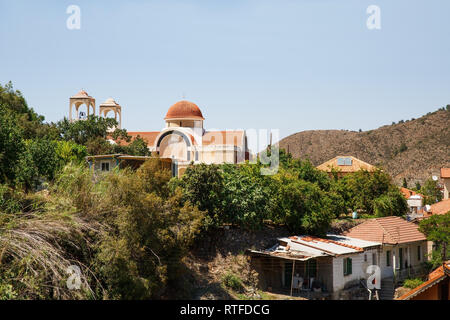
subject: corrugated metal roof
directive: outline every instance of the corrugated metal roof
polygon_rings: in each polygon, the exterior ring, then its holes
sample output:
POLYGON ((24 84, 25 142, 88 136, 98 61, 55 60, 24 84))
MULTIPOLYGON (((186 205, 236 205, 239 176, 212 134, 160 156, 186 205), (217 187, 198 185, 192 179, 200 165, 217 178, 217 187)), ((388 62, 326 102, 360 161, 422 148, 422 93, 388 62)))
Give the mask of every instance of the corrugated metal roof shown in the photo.
POLYGON ((325 256, 336 256, 355 253, 364 252, 365 248, 368 248, 376 246, 381 246, 381 243, 361 240, 339 235, 328 234, 326 238, 321 238, 302 235, 280 238, 278 239, 280 243, 269 249, 263 251, 249 250, 249 252, 294 260, 305 260, 325 256))

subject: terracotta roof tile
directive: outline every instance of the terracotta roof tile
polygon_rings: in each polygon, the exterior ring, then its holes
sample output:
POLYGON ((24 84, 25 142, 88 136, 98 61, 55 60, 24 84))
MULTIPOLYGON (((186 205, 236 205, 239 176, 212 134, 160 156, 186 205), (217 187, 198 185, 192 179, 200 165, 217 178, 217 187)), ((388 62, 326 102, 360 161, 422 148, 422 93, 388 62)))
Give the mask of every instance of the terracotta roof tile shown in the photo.
POLYGON ((197 105, 191 102, 184 100, 183 100, 176 103, 170 107, 167 113, 165 118, 166 120, 171 119, 184 119, 182 118, 195 119, 204 120, 204 118, 201 111, 197 105))
POLYGON ((400 190, 404 197, 407 199, 411 196, 415 195, 419 195, 423 197, 423 195, 412 190, 402 187, 401 186, 400 190))
POLYGON ((445 214, 448 212, 450 212, 450 199, 446 199, 439 202, 432 204, 429 212, 429 215, 441 214, 445 214))
MULTIPOLYGON (((155 143, 156 138, 159 134, 161 132, 157 131, 154 131, 156 132, 127 132, 129 136, 133 137, 131 138, 136 138, 138 135, 146 141, 148 146, 153 146, 155 143)), ((123 143, 126 145, 127 145, 127 143, 123 143)))
POLYGON ((364 240, 390 244, 394 244, 412 242, 426 240, 425 235, 418 230, 418 226, 416 224, 407 221, 400 217, 394 216, 370 219, 356 226, 343 234, 346 236, 364 240))
POLYGON ((450 269, 450 261, 447 261, 447 262, 433 271, 428 275, 428 280, 423 283, 417 287, 406 293, 397 299, 398 300, 408 300, 420 293, 423 292, 432 286, 433 286, 443 279, 447 276, 450 269), (445 268, 447 270, 444 270, 444 266, 445 268))
POLYGON ((340 172, 347 173, 355 172, 360 170, 375 171, 376 167, 363 161, 352 156, 338 156, 325 162, 318 166, 317 165, 317 169, 328 172, 331 172, 333 167, 340 172), (338 158, 352 158, 352 165, 338 165, 338 158))
POLYGON ((441 176, 441 178, 450 178, 450 168, 441 168, 440 172, 441 176))

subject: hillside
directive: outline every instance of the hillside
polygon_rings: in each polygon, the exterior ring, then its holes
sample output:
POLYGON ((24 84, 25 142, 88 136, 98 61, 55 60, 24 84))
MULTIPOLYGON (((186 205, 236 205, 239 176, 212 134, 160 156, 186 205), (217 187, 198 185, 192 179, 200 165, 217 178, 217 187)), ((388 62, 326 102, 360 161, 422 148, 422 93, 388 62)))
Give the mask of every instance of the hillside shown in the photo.
POLYGON ((433 174, 439 176, 439 169, 444 166, 450 167, 450 110, 441 109, 414 120, 408 120, 402 123, 386 125, 374 130, 360 132, 343 130, 314 130, 298 132, 285 138, 280 141, 280 147, 288 150, 296 158, 309 158, 314 165, 318 165, 338 155, 352 155, 371 164, 380 166, 390 174, 399 184, 405 176, 410 187, 414 186, 417 180, 422 183, 433 174))

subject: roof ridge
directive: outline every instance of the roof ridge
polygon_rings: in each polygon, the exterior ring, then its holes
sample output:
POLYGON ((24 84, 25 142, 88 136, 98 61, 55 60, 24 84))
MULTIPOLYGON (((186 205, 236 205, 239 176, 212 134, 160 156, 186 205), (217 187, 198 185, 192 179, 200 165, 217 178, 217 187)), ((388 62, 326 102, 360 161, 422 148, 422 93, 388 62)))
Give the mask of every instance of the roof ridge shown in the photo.
MULTIPOLYGON (((378 220, 382 218, 377 218, 375 219, 376 221, 386 234, 388 234, 392 239, 396 240, 396 244, 398 244, 400 239, 399 238, 401 237, 397 236, 399 237, 394 237, 390 232, 389 233, 378 220)), ((393 217, 395 216, 390 216, 393 217)))

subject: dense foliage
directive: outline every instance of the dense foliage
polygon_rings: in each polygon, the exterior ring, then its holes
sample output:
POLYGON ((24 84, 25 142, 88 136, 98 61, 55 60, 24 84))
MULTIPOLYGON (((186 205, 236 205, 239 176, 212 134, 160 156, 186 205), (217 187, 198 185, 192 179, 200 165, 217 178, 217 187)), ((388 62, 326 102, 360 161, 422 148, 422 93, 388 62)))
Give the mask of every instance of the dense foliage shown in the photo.
POLYGON ((443 196, 438 184, 438 181, 436 181, 432 179, 427 179, 424 184, 420 189, 420 191, 424 196, 424 204, 428 204, 429 205, 433 204, 442 200, 443 196))
POLYGON ((419 230, 426 235, 428 240, 433 242, 433 249, 431 253, 430 259, 431 265, 435 268, 440 265, 442 265, 442 262, 448 259, 446 249, 450 247, 450 211, 445 214, 439 215, 433 215, 430 217, 421 221, 419 224, 419 230))
POLYGON ((0 258, 0 298, 37 299, 59 298, 131 299, 160 298, 186 295, 186 288, 183 281, 185 270, 183 258, 199 231, 204 214, 189 203, 181 201, 182 193, 176 189, 172 192, 166 192, 171 173, 163 169, 160 161, 156 158, 148 161, 135 172, 124 170, 97 176, 95 182, 89 169, 78 166, 67 166, 58 175, 47 196, 41 196, 28 200, 36 206, 25 215, 20 203, 14 205, 10 202, 25 202, 25 194, 12 196, 10 191, 0 187, 0 201, 5 205, 8 199, 8 212, 0 209, 0 246, 2 254, 0 258), (82 279, 80 290, 69 290, 65 282, 68 276, 67 269, 70 265, 80 267, 82 279))
POLYGON ((0 183, 6 183, 11 186, 17 185, 28 190, 35 189, 45 182, 52 181, 56 174, 67 164, 72 162, 76 164, 82 163, 86 155, 122 153, 126 154, 144 156, 150 155, 147 144, 141 137, 131 138, 124 129, 111 130, 118 125, 116 119, 91 116, 84 121, 69 122, 66 118, 55 124, 44 122, 44 117, 37 114, 33 109, 29 108, 21 92, 13 89, 12 84, 8 83, 5 87, 0 85, 0 183), (111 138, 118 143, 110 143, 111 138))
POLYGON ((189 167, 180 180, 174 181, 173 185, 179 186, 183 189, 184 199, 195 204, 202 210, 208 211, 208 215, 204 222, 204 228, 216 227, 225 223, 252 229, 259 229, 265 220, 270 220, 274 223, 286 225, 292 232, 307 233, 321 235, 327 231, 332 220, 355 210, 376 216, 405 215, 407 208, 406 201, 389 176, 380 170, 372 173, 361 171, 341 178, 331 177, 316 168, 307 160, 295 160, 280 149, 280 168, 275 175, 262 175, 260 170, 263 166, 260 162, 253 164, 229 165, 197 165, 189 167))

